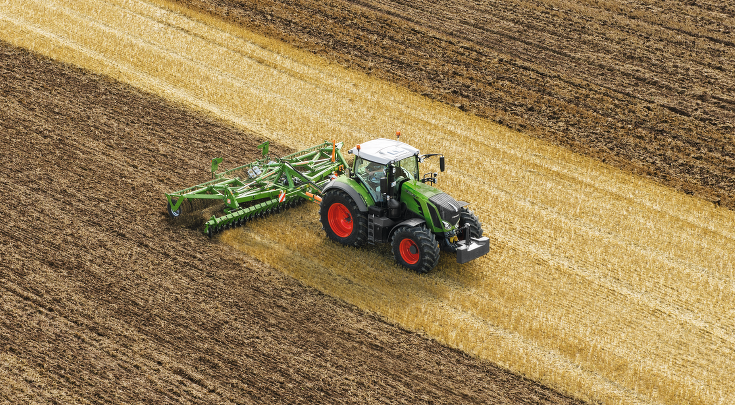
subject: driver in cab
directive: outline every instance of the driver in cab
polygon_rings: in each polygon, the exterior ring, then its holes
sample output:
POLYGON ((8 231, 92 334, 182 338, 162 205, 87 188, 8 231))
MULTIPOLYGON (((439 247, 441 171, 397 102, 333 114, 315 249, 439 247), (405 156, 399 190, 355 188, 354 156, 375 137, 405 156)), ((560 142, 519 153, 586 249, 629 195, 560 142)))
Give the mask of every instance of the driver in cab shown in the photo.
POLYGON ((365 160, 363 160, 357 167, 356 173, 365 183, 370 188, 370 192, 376 202, 382 200, 382 195, 379 190, 380 186, 380 179, 386 176, 386 171, 385 173, 386 166, 381 164, 365 160))

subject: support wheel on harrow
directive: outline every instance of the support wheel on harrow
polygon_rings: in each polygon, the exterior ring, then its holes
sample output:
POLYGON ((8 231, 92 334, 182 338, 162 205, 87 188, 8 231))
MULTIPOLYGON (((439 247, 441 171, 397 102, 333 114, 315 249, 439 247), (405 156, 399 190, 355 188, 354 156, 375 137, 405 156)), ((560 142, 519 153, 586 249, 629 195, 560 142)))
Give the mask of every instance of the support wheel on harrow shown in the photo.
POLYGON ((337 189, 333 189, 326 192, 320 205, 320 219, 328 237, 333 240, 343 244, 357 247, 365 244, 367 239, 367 218, 365 214, 361 213, 353 199, 344 191, 337 189))
MULTIPOLYGON (((176 211, 172 210, 172 205, 167 204, 167 211, 170 217, 175 219, 179 217, 181 215, 183 203, 176 211)), ((172 199, 171 202, 174 206, 178 200, 172 199)))
POLYGON ((416 226, 407 226, 399 228, 394 234, 391 241, 392 248, 395 260, 400 264, 420 274, 427 273, 437 265, 440 253, 439 245, 434 235, 423 225, 416 226))

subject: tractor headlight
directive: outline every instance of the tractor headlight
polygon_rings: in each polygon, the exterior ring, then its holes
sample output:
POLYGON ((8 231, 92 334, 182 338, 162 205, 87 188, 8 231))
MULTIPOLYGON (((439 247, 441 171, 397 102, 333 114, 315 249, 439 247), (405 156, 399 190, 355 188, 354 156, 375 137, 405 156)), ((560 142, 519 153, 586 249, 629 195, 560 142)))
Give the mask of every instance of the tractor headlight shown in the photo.
POLYGON ((451 224, 445 221, 441 221, 443 222, 444 229, 449 230, 453 228, 451 224))

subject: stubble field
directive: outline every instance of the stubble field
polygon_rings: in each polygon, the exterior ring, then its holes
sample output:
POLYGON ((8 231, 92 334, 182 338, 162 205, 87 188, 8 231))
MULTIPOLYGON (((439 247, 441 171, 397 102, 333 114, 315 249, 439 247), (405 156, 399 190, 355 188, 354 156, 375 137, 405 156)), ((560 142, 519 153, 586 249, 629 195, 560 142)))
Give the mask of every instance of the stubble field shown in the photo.
MULTIPOLYGON (((545 141, 504 128, 466 112, 467 105, 447 106, 362 74, 353 72, 282 44, 172 4, 133 1, 103 2, 54 1, 4 8, 0 19, 10 42, 113 77, 187 105, 294 149, 332 138, 357 143, 401 129, 408 141, 426 152, 441 151, 448 155, 451 169, 440 178, 440 186, 458 198, 472 202, 494 244, 490 255, 467 266, 457 266, 446 256, 427 278, 411 274, 395 266, 383 247, 355 250, 330 244, 320 231, 313 205, 223 234, 220 240, 312 287, 415 331, 421 331, 443 343, 495 363, 581 399, 611 403, 726 403, 732 398, 733 330, 733 212, 563 149, 545 141)), ((160 171, 161 162, 151 162, 164 176, 156 185, 158 194, 204 180, 193 167, 205 172, 210 153, 227 155, 224 162, 239 163, 246 157, 224 147, 238 140, 199 140, 185 165, 177 167, 182 150, 169 151, 171 171, 160 171)), ((700 156, 706 167, 727 168, 730 156, 725 132, 713 140, 717 154, 700 156)), ((712 113, 720 118, 708 121, 712 132, 728 127, 728 115, 712 113)), ((728 197, 727 188, 699 184, 700 189, 728 197)), ((27 220, 34 213, 12 209, 8 215, 27 220)), ((165 235, 190 235, 190 231, 173 227, 165 235)), ((714 175, 723 185, 732 179, 726 171, 714 175)), ((631 119, 612 103, 611 114, 631 119)), ((611 153, 620 161, 626 161, 625 153, 611 153)), ((215 242, 216 249, 239 255, 215 242)), ((689 135, 695 139, 703 133, 695 128, 689 135)), ((684 175, 681 182, 697 185, 684 175)), ((610 94, 592 89, 601 98, 610 94)), ((88 211, 72 217, 89 217, 88 211)), ((577 127, 577 134, 591 134, 577 127)))

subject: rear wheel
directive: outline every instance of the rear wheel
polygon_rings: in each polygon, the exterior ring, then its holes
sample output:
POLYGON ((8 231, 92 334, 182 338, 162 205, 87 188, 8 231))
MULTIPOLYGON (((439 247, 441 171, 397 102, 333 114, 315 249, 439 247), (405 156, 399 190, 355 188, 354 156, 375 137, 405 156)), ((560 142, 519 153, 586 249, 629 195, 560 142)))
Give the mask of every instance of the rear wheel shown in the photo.
POLYGON ((391 241, 392 248, 395 260, 400 264, 410 269, 419 273, 426 273, 435 267, 438 262, 440 251, 436 238, 423 224, 416 226, 407 226, 399 228, 394 234, 391 241))
POLYGON ((357 247, 365 244, 367 239, 367 216, 361 212, 351 197, 344 191, 337 189, 333 189, 326 192, 320 205, 320 219, 328 237, 333 240, 343 244, 357 247))

